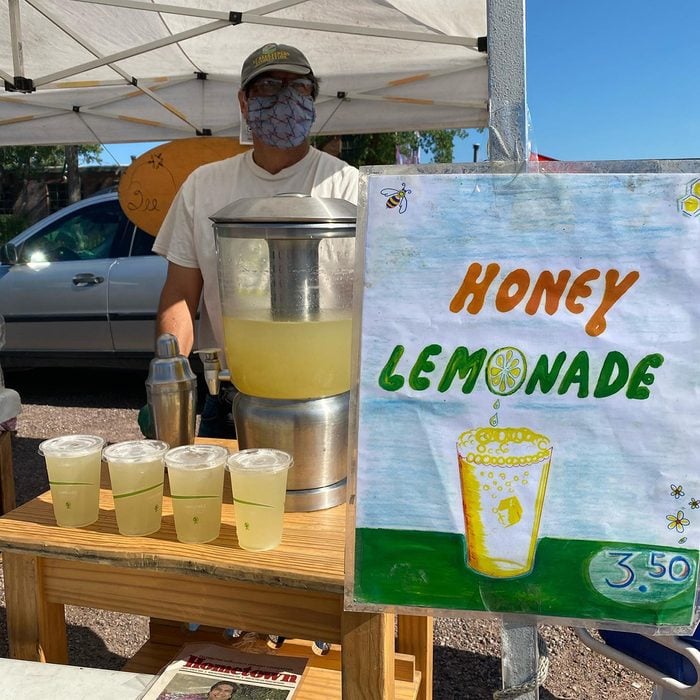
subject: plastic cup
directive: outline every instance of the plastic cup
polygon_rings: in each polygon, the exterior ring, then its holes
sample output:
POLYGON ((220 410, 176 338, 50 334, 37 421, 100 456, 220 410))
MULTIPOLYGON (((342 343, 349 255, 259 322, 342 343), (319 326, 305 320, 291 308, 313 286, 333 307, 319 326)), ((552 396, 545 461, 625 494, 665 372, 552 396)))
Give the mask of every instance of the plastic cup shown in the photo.
POLYGON ((69 435, 54 438, 44 441, 39 445, 39 452, 45 459, 56 521, 59 527, 83 527, 93 524, 98 519, 101 463, 101 453, 104 443, 103 437, 91 435, 69 435))
POLYGON ((275 548, 280 544, 282 536, 285 496, 288 470, 292 467, 293 461, 291 455, 280 450, 262 448, 258 449, 246 449, 231 455, 225 464, 230 475, 232 488, 238 540, 242 548, 251 551, 261 551, 275 548))
POLYGON ((221 521, 221 509, 225 462, 229 453, 226 448, 214 445, 187 445, 172 449, 165 454, 165 461, 169 479, 176 533, 178 540, 184 543, 204 543, 212 541, 219 536, 221 521))
POLYGON ((128 536, 142 536, 154 533, 160 529, 161 523, 164 474, 164 456, 169 448, 167 443, 156 440, 136 440, 117 443, 106 447, 102 455, 108 464, 113 495, 118 529, 120 534, 128 536))

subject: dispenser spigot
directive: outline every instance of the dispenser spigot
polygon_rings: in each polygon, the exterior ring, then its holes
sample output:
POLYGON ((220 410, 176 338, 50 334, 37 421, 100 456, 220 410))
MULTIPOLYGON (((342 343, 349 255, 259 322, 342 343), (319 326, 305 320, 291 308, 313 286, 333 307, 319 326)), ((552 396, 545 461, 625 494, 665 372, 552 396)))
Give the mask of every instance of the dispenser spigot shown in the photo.
POLYGON ((209 392, 212 396, 218 395, 221 381, 226 381, 230 380, 230 373, 226 370, 221 371, 221 363, 219 358, 220 348, 207 348, 194 351, 198 354, 203 365, 204 375, 206 385, 209 392))

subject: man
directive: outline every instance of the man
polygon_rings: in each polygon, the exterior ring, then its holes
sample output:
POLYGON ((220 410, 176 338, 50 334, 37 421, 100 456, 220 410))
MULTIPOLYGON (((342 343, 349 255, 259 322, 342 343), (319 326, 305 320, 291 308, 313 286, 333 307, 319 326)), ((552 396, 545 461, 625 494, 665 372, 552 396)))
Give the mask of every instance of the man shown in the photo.
MULTIPOLYGON (((194 318, 201 296, 203 301, 196 343, 198 347, 225 347, 217 276, 215 242, 210 216, 235 200, 246 197, 262 197, 292 192, 357 201, 357 170, 338 159, 309 146, 309 133, 315 117, 315 99, 318 94, 318 82, 306 57, 295 47, 272 43, 257 49, 243 63, 238 97, 242 114, 253 134, 253 149, 235 157, 200 167, 191 174, 174 200, 156 239, 153 250, 169 259, 168 274, 162 292, 158 314, 158 334, 169 332, 177 337, 182 354, 188 355, 195 345, 194 318)), ((230 400, 207 397, 201 418, 199 435, 207 437, 235 437, 230 415, 230 400)))

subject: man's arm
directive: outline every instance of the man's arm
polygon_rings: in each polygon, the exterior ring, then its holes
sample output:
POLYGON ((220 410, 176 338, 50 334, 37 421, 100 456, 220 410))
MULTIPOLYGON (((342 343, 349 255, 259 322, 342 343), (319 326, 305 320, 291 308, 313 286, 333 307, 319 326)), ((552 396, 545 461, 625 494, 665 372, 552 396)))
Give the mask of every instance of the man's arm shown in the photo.
POLYGON ((167 277, 161 294, 157 318, 157 334, 170 333, 176 336, 182 356, 188 356, 192 350, 194 342, 194 321, 200 298, 203 282, 200 269, 184 267, 169 261, 167 277))

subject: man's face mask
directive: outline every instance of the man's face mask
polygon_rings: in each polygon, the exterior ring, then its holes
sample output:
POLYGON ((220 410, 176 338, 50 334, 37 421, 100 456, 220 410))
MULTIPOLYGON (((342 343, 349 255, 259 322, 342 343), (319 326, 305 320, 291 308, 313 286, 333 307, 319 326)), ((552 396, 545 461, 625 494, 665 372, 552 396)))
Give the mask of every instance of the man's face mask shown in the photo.
POLYGON ((249 96, 248 101, 248 124, 254 135, 267 145, 279 148, 291 148, 301 145, 308 136, 315 118, 315 109, 313 97, 301 95, 291 87, 287 86, 274 96, 249 96))

